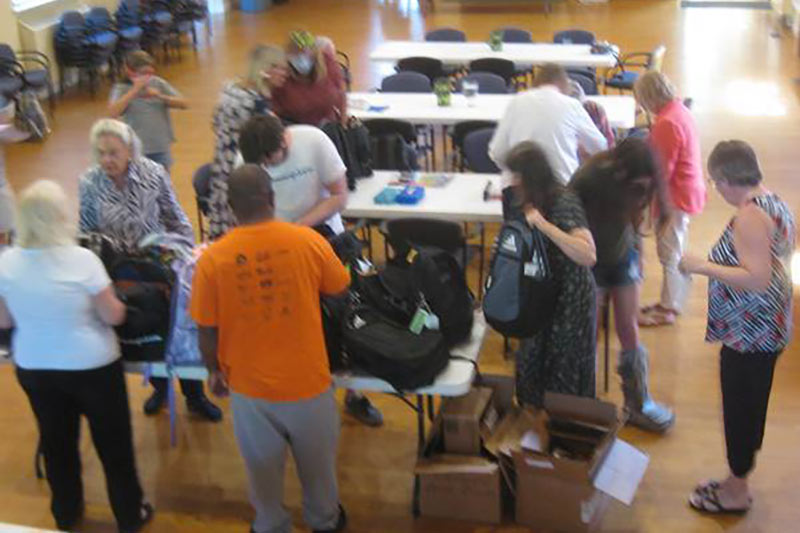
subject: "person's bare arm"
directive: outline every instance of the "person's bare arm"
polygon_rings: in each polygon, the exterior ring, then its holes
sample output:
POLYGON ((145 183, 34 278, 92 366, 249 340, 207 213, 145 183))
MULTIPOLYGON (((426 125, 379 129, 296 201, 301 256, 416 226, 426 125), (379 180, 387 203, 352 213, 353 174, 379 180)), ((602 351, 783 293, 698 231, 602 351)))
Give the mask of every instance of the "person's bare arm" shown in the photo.
POLYGON ((101 319, 106 325, 115 326, 122 324, 125 320, 126 314, 126 307, 117 297, 114 291, 113 286, 109 285, 92 298, 94 307, 101 319))
POLYGON ((14 327, 14 323, 13 318, 10 313, 8 309, 4 299, 0 296, 0 329, 10 329, 14 327))
POLYGON ((161 93, 159 93, 158 98, 165 102, 167 106, 171 108, 182 109, 188 109, 189 107, 188 100, 181 96, 172 96, 161 93))
POLYGON ((687 254, 681 261, 680 267, 683 271, 704 275, 743 290, 762 292, 768 288, 772 274, 771 236, 775 225, 762 210, 753 204, 742 208, 733 224, 733 240, 740 265, 735 267, 716 264, 703 258, 687 254))
POLYGON ((123 95, 109 104, 108 110, 110 118, 117 118, 122 115, 133 100, 138 97, 149 81, 149 77, 139 77, 134 80, 130 89, 123 95))
POLYGON ((326 187, 331 196, 320 201, 302 217, 296 221, 297 224, 309 226, 315 226, 327 220, 336 213, 340 213, 346 207, 348 195, 347 182, 344 170, 341 177, 326 187))
POLYGON ((569 232, 565 232, 544 218, 539 211, 532 207, 527 207, 525 211, 526 220, 531 227, 535 227, 551 240, 566 255, 574 262, 580 265, 590 267, 594 266, 596 262, 596 250, 594 241, 590 231, 586 228, 575 228, 569 232))
POLYGON ((218 350, 218 328, 214 327, 199 326, 198 333, 199 346, 203 359, 209 375, 208 380, 209 389, 217 396, 222 397, 229 395, 229 387, 225 376, 220 368, 217 354, 218 350))

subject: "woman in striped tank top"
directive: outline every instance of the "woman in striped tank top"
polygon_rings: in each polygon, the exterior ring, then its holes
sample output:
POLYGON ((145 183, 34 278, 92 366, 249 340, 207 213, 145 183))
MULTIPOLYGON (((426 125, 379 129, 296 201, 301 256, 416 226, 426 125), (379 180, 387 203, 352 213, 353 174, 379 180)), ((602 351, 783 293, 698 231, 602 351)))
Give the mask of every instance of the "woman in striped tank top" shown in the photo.
POLYGON ((725 434, 730 475, 724 480, 705 482, 696 487, 689 499, 691 506, 700 511, 715 513, 742 513, 748 511, 752 503, 746 478, 753 469, 755 456, 761 446, 774 368, 778 356, 790 341, 792 287, 790 264, 795 242, 795 220, 787 205, 776 195, 764 187, 760 168, 754 150, 744 141, 725 141, 718 144, 709 157, 708 166, 715 188, 726 201, 738 209, 706 260, 686 255, 681 262, 682 271, 709 276, 708 320, 706 342, 722 342, 720 370, 725 434))

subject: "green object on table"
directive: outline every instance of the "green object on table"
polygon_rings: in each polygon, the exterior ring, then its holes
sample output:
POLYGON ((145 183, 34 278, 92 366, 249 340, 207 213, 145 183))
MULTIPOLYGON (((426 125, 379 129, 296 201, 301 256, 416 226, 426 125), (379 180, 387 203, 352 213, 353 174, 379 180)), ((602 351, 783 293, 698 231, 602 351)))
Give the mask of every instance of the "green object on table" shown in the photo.
POLYGON ((445 78, 438 78, 434 83, 434 92, 437 98, 437 104, 440 106, 447 106, 451 105, 451 95, 452 87, 449 79, 445 78))
POLYGON ((496 30, 491 32, 490 31, 489 42, 489 46, 492 51, 501 51, 503 46, 503 30, 496 30))

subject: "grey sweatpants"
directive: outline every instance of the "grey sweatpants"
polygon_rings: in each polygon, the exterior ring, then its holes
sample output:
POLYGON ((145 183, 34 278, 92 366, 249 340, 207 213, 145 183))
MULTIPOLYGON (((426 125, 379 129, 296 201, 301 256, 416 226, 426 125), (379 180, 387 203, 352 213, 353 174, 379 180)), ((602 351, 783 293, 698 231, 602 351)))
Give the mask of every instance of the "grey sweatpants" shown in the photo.
POLYGON ((290 533, 292 529, 291 518, 283 504, 283 484, 287 448, 291 448, 303 492, 303 513, 306 524, 312 529, 333 529, 338 521, 339 500, 336 476, 336 455, 340 424, 338 409, 332 388, 311 399, 292 402, 271 402, 233 393, 231 402, 235 435, 247 470, 251 503, 255 509, 256 516, 252 526, 255 533, 290 533))

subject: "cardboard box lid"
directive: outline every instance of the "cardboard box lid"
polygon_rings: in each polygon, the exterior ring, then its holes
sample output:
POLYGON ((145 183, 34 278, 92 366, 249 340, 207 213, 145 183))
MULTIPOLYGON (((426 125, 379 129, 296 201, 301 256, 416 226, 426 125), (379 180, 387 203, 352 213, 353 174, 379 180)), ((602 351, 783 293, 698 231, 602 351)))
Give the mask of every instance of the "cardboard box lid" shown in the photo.
POLYGON ((443 419, 456 419, 479 420, 489 404, 493 393, 493 389, 486 387, 473 387, 468 393, 462 396, 449 398, 443 403, 441 411, 443 419))
POLYGON ((502 455, 511 456, 513 451, 520 450, 523 437, 528 431, 536 431, 543 440, 543 447, 547 450, 547 435, 544 429, 544 417, 530 409, 524 408, 512 408, 505 415, 492 435, 484 441, 484 447, 493 457, 498 458, 502 455))
POLYGON ((485 458, 469 456, 444 454, 439 454, 426 458, 419 459, 415 468, 415 474, 422 475, 455 474, 493 474, 499 470, 497 463, 492 462, 485 458))
POLYGON ((583 397, 550 392, 545 392, 544 407, 551 417, 563 418, 585 422, 611 428, 619 423, 618 411, 614 404, 593 398, 583 397))

